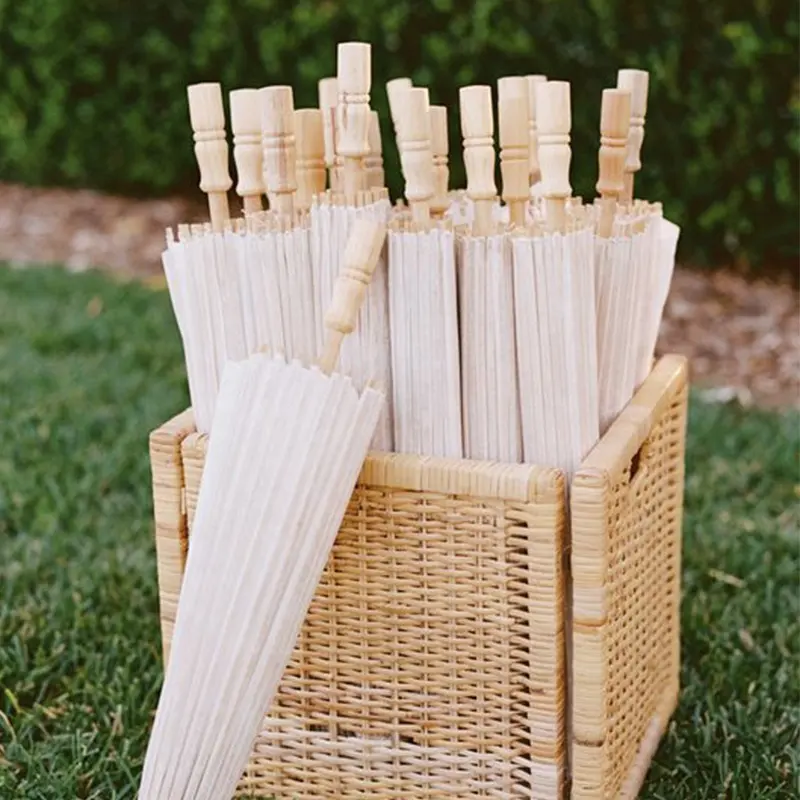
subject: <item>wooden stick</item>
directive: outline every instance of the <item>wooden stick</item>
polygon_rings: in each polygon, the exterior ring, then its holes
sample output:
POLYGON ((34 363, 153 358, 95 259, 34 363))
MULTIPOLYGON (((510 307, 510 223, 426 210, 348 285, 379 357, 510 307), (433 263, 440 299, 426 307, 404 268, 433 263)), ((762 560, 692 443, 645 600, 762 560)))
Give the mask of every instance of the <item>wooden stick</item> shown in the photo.
POLYGON ((462 135, 464 139, 464 160, 467 177, 467 195, 474 205, 474 217, 472 231, 474 235, 483 236, 488 235, 492 228, 492 214, 497 192, 494 177, 495 160, 493 136, 494 130, 491 90, 489 86, 474 85, 461 88, 459 93, 462 135))
POLYGON ((323 115, 319 109, 299 109, 294 112, 297 158, 296 166, 297 178, 297 190, 296 203, 299 210, 306 211, 310 208, 314 197, 325 192, 326 176, 324 152, 323 115))
POLYGON ((398 128, 398 120, 403 114, 402 99, 404 92, 413 87, 412 80, 406 77, 401 77, 390 80, 386 84, 386 90, 393 127, 396 137, 398 128))
POLYGON ((187 90, 190 118, 195 144, 195 153, 200 173, 200 190, 207 194, 212 231, 218 232, 223 230, 230 217, 227 193, 233 185, 228 166, 228 148, 225 131, 225 119, 221 88, 220 83, 202 83, 188 86, 187 90))
POLYGON ((356 221, 348 238, 343 258, 343 266, 334 284, 333 295, 324 319, 325 327, 327 332, 323 354, 317 363, 320 369, 328 375, 334 370, 344 337, 354 329, 366 291, 376 267, 386 236, 386 227, 384 223, 364 216, 356 221))
POLYGON ((369 154, 365 160, 366 180, 367 188, 383 188, 385 185, 385 176, 383 164, 380 123, 378 112, 373 110, 370 114, 369 143, 369 154))
POLYGON ((503 77, 498 82, 498 121, 503 200, 509 207, 510 223, 524 226, 526 205, 529 199, 529 93, 527 80, 523 77, 503 77))
POLYGON ((622 197, 623 202, 632 202, 634 195, 634 183, 635 173, 641 170, 640 155, 645 133, 644 129, 647 106, 649 79, 649 75, 647 71, 633 69, 621 69, 618 73, 617 88, 628 90, 631 95, 630 125, 628 138, 624 180, 625 188, 622 197))
POLYGON ((403 113, 398 119, 398 145, 402 169, 405 180, 405 195, 412 213, 412 220, 424 226, 430 221, 430 202, 434 193, 428 89, 415 87, 406 90, 403 98, 404 106, 403 113))
POLYGON ((337 73, 339 93, 339 103, 337 109, 337 154, 343 156, 343 185, 346 202, 356 204, 359 194, 365 187, 364 160, 369 154, 369 136, 370 114, 369 101, 371 81, 371 45, 359 42, 347 42, 338 44, 337 57, 337 73))
POLYGON ((538 74, 525 76, 528 87, 528 111, 529 115, 528 119, 529 133, 529 178, 530 186, 533 186, 541 180, 538 155, 538 141, 536 115, 536 84, 547 82, 546 76, 538 74))
POLYGON ((264 191, 262 168, 262 154, 260 109, 257 89, 238 89, 230 92, 229 96, 234 149, 234 160, 236 165, 238 178, 236 191, 243 201, 243 211, 247 214, 261 211, 264 191))
POLYGON ((448 162, 449 146, 447 106, 433 105, 429 110, 431 134, 434 194, 431 204, 431 212, 434 217, 441 218, 449 207, 449 167, 448 162))
POLYGON ((281 214, 292 216, 294 211, 294 198, 297 187, 296 176, 296 148, 295 141, 293 92, 290 86, 272 86, 260 89, 262 116, 262 137, 264 182, 269 196, 271 208, 281 214))
POLYGON ((334 77, 320 79, 318 86, 319 107, 323 115, 324 152, 325 164, 328 170, 328 186, 333 191, 339 191, 340 183, 337 169, 336 146, 336 126, 337 108, 339 97, 338 80, 334 77))
POLYGON ((547 224, 550 232, 563 232, 566 227, 566 202, 571 193, 569 174, 571 156, 570 141, 571 119, 570 96, 570 84, 566 82, 548 81, 536 85, 536 104, 539 159, 547 224))
POLYGON ((624 180, 627 144, 630 121, 631 94, 627 90, 615 89, 605 89, 602 94, 600 130, 601 134, 601 144, 598 156, 598 179, 596 190, 600 196, 600 216, 597 227, 597 235, 605 239, 611 235, 618 199, 625 189, 624 180))

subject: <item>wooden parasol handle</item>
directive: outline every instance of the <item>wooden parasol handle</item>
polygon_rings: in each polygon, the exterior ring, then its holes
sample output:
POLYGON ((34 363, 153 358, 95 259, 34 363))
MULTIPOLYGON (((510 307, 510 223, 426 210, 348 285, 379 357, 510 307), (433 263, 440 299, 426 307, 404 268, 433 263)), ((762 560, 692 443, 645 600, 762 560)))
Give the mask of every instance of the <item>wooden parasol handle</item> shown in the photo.
POLYGON ((236 192, 242 199, 244 212, 249 213, 262 211, 262 197, 264 190, 262 167, 261 121, 257 89, 239 89, 230 92, 229 96, 234 150, 234 158, 238 177, 236 192))
POLYGON ((475 85, 460 88, 459 94, 462 134, 464 141, 464 163, 467 176, 467 195, 474 205, 474 216, 472 234, 479 236, 489 235, 492 228, 492 213, 497 193, 494 176, 495 163, 494 142, 494 124, 492 106, 491 87, 484 85, 475 85))
POLYGON ((262 130, 263 164, 264 183, 270 200, 270 207, 279 213, 292 217, 294 210, 294 198, 297 187, 296 176, 296 153, 293 92, 290 86, 271 86, 260 89, 262 130))
POLYGON ((433 105, 429 110, 431 134, 431 143, 433 172, 434 194, 431 204, 431 212, 436 217, 442 217, 449 207, 449 166, 448 162, 449 146, 447 106, 433 105))
POLYGON ((536 84, 547 82, 546 76, 539 74, 525 76, 528 87, 528 102, 529 150, 529 182, 531 187, 540 181, 541 178, 539 166, 538 151, 538 140, 536 116, 536 84))
POLYGON ((369 141, 369 155, 365 158, 366 184, 368 189, 381 188, 385 187, 385 176, 383 163, 382 142, 379 116, 377 111, 372 110, 370 114, 369 141))
POLYGON ((597 235, 607 239, 611 234, 618 199, 624 192, 624 180, 626 157, 626 150, 630 120, 631 95, 627 90, 615 89, 605 89, 602 94, 600 130, 601 134, 601 144, 598 156, 598 181, 595 188, 601 198, 600 207, 600 215, 597 226, 597 235))
POLYGON ((386 90, 389 106, 390 114, 396 137, 398 133, 398 121, 404 112, 403 105, 403 97, 405 92, 413 86, 412 82, 410 78, 406 77, 401 77, 390 80, 386 84, 386 90))
POLYGON ((641 168, 640 154, 644 139, 644 129, 648 95, 649 75, 647 71, 632 69, 623 69, 618 72, 617 88, 629 91, 631 95, 630 110, 630 126, 628 136, 624 181, 625 187, 622 198, 626 202, 632 202, 634 193, 634 181, 635 175, 641 168))
POLYGON ((398 119, 398 144, 402 169, 405 180, 405 195, 412 213, 413 221, 424 226, 430 221, 430 203, 434 195, 433 172, 433 164, 428 89, 419 87, 405 90, 402 113, 398 119))
POLYGON ((318 362, 320 369, 328 375, 334 370, 344 337, 354 329, 360 308, 378 261, 386 236, 386 224, 367 218, 360 218, 354 224, 346 245, 342 268, 336 280, 330 305, 324 317, 325 328, 327 332, 323 353, 318 362))
POLYGON ((542 194, 545 199, 546 218, 549 229, 554 232, 563 232, 566 227, 566 203, 571 193, 569 174, 571 156, 570 139, 571 123, 570 84, 562 81, 548 81, 536 85, 536 104, 539 163, 542 181, 542 194))
POLYGON ((227 193, 233 185, 228 166, 228 148, 225 131, 225 119, 221 87, 219 83, 202 83, 188 86, 187 90, 190 118, 195 144, 195 153, 200 173, 200 188, 207 196, 212 230, 218 232, 223 230, 230 217, 227 193))
POLYGON ((509 209, 510 220, 512 224, 521 225, 525 224, 525 210, 529 197, 529 99, 528 82, 525 77, 505 77, 498 80, 498 122, 502 184, 502 197, 509 209))
POLYGON ((318 96, 319 108, 323 116, 324 153, 325 164, 329 174, 329 188, 334 192, 339 191, 339 176, 337 170, 336 143, 336 121, 339 92, 338 87, 338 81, 336 77, 322 78, 318 83, 318 96))
POLYGON ((336 148, 343 161, 343 187, 346 200, 349 204, 356 204, 359 194, 365 187, 364 159, 369 155, 369 147, 371 68, 371 45, 360 42, 347 42, 338 44, 337 55, 337 74, 339 94, 339 102, 337 108, 336 148))
POLYGON ((299 211, 307 211, 311 206, 314 197, 325 192, 326 176, 324 154, 323 113, 318 109, 299 109, 294 112, 297 157, 296 164, 297 191, 296 204, 299 211))

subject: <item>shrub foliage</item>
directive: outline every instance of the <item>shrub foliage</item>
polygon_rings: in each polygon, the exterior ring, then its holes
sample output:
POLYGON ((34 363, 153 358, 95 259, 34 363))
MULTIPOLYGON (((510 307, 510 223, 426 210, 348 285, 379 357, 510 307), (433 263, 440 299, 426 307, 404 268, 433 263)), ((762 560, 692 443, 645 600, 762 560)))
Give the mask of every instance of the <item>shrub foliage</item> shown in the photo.
MULTIPOLYGON (((297 107, 316 104, 316 79, 334 72, 336 42, 357 39, 373 43, 373 104, 385 114, 384 81, 403 74, 431 88, 433 102, 449 104, 454 181, 462 180, 456 107, 458 87, 473 82, 493 82, 502 75, 539 72, 573 82, 573 189, 586 198, 594 194, 600 89, 613 84, 618 66, 635 66, 651 71, 651 90, 639 194, 663 200, 667 214, 683 226, 683 259, 693 261, 760 263, 797 254, 798 157, 797 4, 789 0, 727 1, 693 4, 672 0, 655 3, 638 0, 431 0, 425 4, 414 0, 237 0, 110 3, 89 0, 0 0, 0 179, 81 186, 144 194, 187 189, 197 182, 185 101, 185 85, 202 80, 219 80, 225 89, 291 82, 297 107)), ((387 121, 384 125, 389 182, 396 192, 401 183, 387 121)))

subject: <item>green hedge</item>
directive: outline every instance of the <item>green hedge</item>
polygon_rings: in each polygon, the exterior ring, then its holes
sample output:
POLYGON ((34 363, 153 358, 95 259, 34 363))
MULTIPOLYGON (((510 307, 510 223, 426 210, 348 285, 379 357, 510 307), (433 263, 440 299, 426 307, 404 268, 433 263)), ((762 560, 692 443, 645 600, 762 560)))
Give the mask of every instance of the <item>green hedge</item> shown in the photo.
MULTIPOLYGON (((456 107, 458 86, 473 82, 493 82, 502 75, 538 72, 573 82, 573 184, 576 195, 593 196, 600 90, 613 83, 618 66, 636 66, 651 71, 651 92, 639 189, 644 196, 663 199, 668 215, 684 226, 682 257, 688 261, 764 263, 797 256, 798 173, 797 0, 724 0, 714 3, 687 3, 683 0, 482 0, 476 2, 395 0, 229 0, 105 3, 95 0, 0 0, 0 179, 40 184, 64 184, 143 194, 187 189, 197 183, 185 99, 185 85, 202 80, 220 80, 225 89, 291 81, 298 106, 316 104, 316 79, 334 71, 336 41, 359 39, 373 43, 374 104, 385 113, 384 81, 408 73, 417 84, 430 85, 433 101, 456 107)), ((392 188, 399 188, 395 147, 387 141, 387 163, 392 188)), ((452 115, 453 148, 458 148, 456 115, 452 115)))

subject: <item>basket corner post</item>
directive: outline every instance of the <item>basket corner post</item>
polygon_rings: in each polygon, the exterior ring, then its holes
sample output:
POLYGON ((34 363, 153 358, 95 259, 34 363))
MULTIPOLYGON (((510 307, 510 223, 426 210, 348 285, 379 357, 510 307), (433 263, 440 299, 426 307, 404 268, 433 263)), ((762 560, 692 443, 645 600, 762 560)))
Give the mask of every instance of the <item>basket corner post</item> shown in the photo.
POLYGON ((570 502, 572 536, 570 559, 572 588, 570 729, 571 797, 577 800, 594 800, 611 796, 632 800, 638 795, 653 757, 678 703, 680 658, 680 584, 684 466, 688 388, 688 362, 683 356, 664 355, 573 479, 570 502))
POLYGON ((149 452, 151 469, 159 599, 159 607, 164 665, 168 661, 171 641, 176 615, 187 550, 187 533, 184 494, 184 479, 181 452, 182 441, 195 429, 191 411, 187 410, 154 430, 149 437, 149 452))

